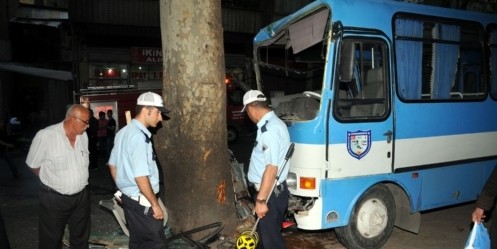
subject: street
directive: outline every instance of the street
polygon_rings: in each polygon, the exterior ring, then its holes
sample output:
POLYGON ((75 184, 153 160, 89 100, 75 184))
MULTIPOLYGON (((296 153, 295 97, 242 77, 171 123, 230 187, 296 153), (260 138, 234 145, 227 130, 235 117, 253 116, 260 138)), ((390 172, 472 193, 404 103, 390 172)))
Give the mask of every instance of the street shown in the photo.
MULTIPOLYGON (((15 158, 22 176, 18 179, 14 179, 11 175, 9 169, 3 160, 0 161, 0 211, 4 217, 9 238, 12 248, 17 249, 31 249, 37 247, 38 233, 38 202, 37 198, 38 180, 29 170, 24 163, 24 155, 16 153, 15 158)), ((471 227, 470 216, 475 203, 467 203, 467 204, 441 209, 430 212, 423 213, 420 231, 418 235, 395 228, 391 237, 383 248, 390 249, 397 249, 401 248, 410 249, 421 248, 425 249, 456 248, 463 248, 471 227)), ((92 239, 113 239, 116 245, 125 245, 126 241, 114 216, 107 210, 98 205, 98 201, 112 198, 113 186, 107 168, 101 164, 99 169, 90 171, 90 186, 92 205, 92 239)), ((337 240, 333 230, 321 231, 305 231, 291 228, 284 231, 288 249, 313 249, 344 248, 337 240)), ((229 145, 239 162, 247 162, 253 140, 249 137, 242 137, 241 140, 229 145)), ((212 244, 210 248, 218 248, 219 242, 212 244)))
MULTIPOLYGON (((462 205, 438 210, 422 214, 422 219, 420 231, 418 235, 396 228, 395 228, 388 242, 381 248, 388 249, 450 249, 463 248, 471 228, 470 217, 474 203, 462 205)), ((345 248, 338 242, 333 231, 321 232, 309 232, 300 231, 286 235, 288 249, 301 249, 305 248, 312 249, 316 248, 327 249, 336 249, 345 248)))

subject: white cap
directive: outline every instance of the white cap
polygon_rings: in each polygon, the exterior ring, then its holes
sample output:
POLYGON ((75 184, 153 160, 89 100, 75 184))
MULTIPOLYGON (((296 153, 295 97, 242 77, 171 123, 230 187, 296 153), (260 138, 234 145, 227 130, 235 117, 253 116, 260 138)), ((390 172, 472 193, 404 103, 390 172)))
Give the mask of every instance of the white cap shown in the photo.
POLYGON ((244 106, 242 110, 242 112, 244 112, 246 108, 247 105, 253 102, 258 101, 266 101, 266 97, 265 96, 261 91, 257 90, 250 90, 246 92, 243 98, 243 102, 244 106))
POLYGON ((140 95, 137 100, 137 105, 146 106, 153 106, 158 108, 161 112, 165 113, 169 113, 169 110, 165 108, 163 104, 163 100, 161 96, 155 93, 151 92, 147 92, 140 95))

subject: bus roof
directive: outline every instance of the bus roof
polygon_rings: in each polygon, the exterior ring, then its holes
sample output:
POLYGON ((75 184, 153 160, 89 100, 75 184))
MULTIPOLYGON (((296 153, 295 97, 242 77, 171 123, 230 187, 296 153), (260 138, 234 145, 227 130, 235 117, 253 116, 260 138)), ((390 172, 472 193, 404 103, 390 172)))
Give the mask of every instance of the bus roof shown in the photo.
POLYGON ((397 13, 431 16, 438 18, 449 18, 473 21, 481 23, 484 27, 491 23, 497 23, 497 15, 473 11, 453 9, 419 4, 409 3, 391 0, 317 0, 289 15, 262 28, 254 38, 254 45, 261 46, 268 40, 270 40, 279 35, 281 31, 287 28, 292 24, 300 20, 316 10, 323 8, 331 9, 333 22, 340 21, 343 26, 380 29, 391 34, 392 18, 397 13))

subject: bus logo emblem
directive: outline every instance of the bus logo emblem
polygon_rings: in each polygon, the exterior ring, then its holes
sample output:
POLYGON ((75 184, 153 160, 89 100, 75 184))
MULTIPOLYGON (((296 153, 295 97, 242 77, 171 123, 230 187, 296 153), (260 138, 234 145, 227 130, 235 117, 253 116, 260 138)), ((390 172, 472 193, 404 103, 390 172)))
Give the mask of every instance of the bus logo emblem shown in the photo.
POLYGON ((369 152, 371 145, 371 130, 367 131, 363 131, 359 130, 355 132, 351 132, 347 131, 347 149, 350 155, 359 160, 363 157, 369 152))

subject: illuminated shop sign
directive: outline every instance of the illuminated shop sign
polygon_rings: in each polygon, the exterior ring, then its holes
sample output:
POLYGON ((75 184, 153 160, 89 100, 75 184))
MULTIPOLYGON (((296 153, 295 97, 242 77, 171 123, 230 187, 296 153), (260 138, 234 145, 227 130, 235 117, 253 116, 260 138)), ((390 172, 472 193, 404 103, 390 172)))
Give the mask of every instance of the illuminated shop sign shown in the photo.
POLYGON ((139 64, 148 63, 153 64, 158 63, 162 63, 163 59, 162 56, 162 49, 160 48, 150 48, 138 47, 134 47, 132 48, 131 49, 131 62, 135 64, 139 64))

